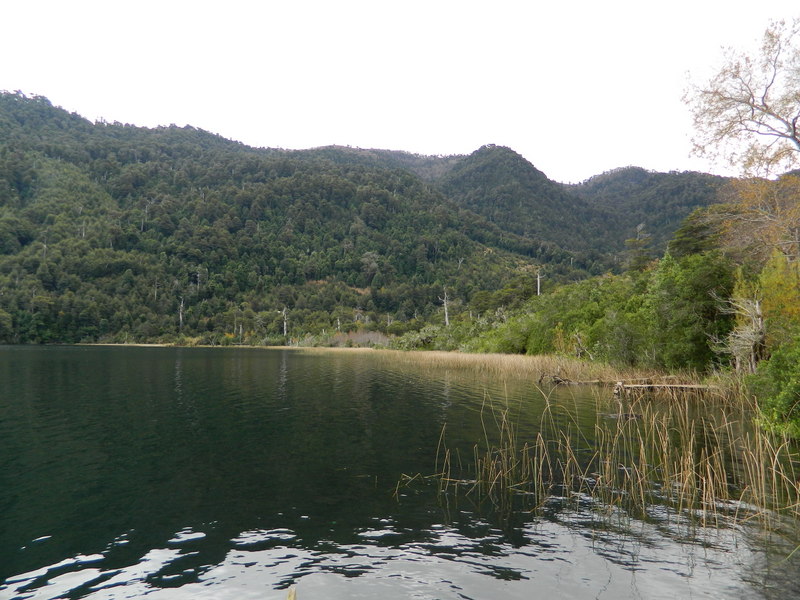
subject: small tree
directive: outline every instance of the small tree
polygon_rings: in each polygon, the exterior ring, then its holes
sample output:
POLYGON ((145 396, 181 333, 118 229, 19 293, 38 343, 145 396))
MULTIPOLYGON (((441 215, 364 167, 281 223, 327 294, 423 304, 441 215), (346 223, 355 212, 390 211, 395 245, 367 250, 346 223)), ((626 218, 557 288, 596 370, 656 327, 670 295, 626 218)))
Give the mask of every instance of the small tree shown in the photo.
POLYGON ((627 269, 637 271, 643 271, 652 260, 650 252, 651 234, 644 231, 645 223, 640 223, 636 228, 636 237, 625 240, 625 244, 627 249, 627 269))
POLYGON ((9 342, 12 340, 13 332, 13 320, 10 314, 4 310, 0 308, 0 342, 4 341, 9 342))

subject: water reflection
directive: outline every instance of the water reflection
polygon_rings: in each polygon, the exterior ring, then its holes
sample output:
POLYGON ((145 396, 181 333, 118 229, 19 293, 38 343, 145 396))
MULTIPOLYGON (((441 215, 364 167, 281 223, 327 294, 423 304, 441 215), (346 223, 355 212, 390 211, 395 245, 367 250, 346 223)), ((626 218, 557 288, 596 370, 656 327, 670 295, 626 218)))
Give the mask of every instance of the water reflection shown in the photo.
MULTIPOLYGON (((719 575, 746 567, 760 554, 742 546, 736 555, 724 549, 733 545, 732 532, 722 532, 714 545, 667 543, 659 532, 643 526, 637 537, 615 535, 591 537, 578 526, 544 520, 523 524, 515 540, 473 515, 462 514, 460 524, 434 524, 410 537, 400 524, 386 519, 375 519, 372 526, 357 531, 355 543, 345 544, 323 539, 309 545, 297 544, 299 533, 289 529, 249 530, 227 541, 227 552, 212 564, 201 559, 214 532, 179 531, 168 547, 147 550, 135 563, 116 568, 113 548, 100 555, 82 556, 8 579, 3 589, 27 598, 88 597, 99 599, 142 597, 284 598, 283 589, 296 582, 302 598, 367 598, 379 595, 391 598, 530 598, 534 590, 538 598, 666 598, 685 597, 766 598, 793 597, 797 585, 776 590, 762 577, 753 581, 719 575)), ((790 577, 791 571, 774 564, 769 576, 790 577)))
POLYGON ((414 486, 393 497, 401 473, 432 472, 441 426, 447 422, 452 445, 466 453, 483 437, 487 405, 497 401, 517 409, 522 430, 531 436, 541 425, 545 402, 557 428, 591 431, 599 418, 597 398, 572 391, 551 393, 546 399, 528 382, 500 381, 466 372, 411 369, 364 354, 309 354, 279 351, 98 348, 0 348, 0 594, 0 598, 127 598, 143 595, 159 598, 286 598, 286 586, 298 584, 298 598, 531 598, 673 598, 678 597, 781 598, 800 593, 784 538, 766 539, 748 525, 705 530, 656 504, 644 519, 600 517, 592 498, 555 498, 535 515, 519 507, 503 519, 464 500, 440 503, 433 484, 414 486))

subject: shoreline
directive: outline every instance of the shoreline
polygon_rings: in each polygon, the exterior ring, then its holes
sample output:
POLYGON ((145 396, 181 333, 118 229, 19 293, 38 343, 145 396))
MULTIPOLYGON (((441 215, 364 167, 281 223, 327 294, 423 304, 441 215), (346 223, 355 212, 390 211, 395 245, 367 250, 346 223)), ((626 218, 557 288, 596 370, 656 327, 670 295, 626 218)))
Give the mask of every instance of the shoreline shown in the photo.
POLYGON ((534 379, 541 383, 547 380, 563 384, 614 385, 619 381, 649 380, 660 383, 668 382, 698 385, 712 380, 723 390, 731 387, 724 374, 714 373, 703 376, 696 373, 681 372, 671 373, 648 369, 620 367, 561 355, 534 355, 487 353, 470 353, 429 350, 402 350, 368 347, 279 346, 241 345, 185 345, 170 343, 127 343, 97 342, 65 345, 112 347, 153 348, 241 349, 256 350, 286 350, 295 352, 318 353, 370 354, 397 363, 424 363, 429 367, 469 369, 481 372, 510 375, 534 379))

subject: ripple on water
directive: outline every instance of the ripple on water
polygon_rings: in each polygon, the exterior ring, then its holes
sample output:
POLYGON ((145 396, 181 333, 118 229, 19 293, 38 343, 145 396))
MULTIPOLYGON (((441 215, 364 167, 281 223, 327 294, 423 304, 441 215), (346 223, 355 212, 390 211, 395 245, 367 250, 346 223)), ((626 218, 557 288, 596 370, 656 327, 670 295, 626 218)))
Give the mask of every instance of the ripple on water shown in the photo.
POLYGON ((167 543, 173 545, 179 545, 206 538, 206 533, 192 530, 191 528, 186 528, 176 533, 174 537, 170 539, 167 543))
POLYGON ((230 539, 228 551, 220 561, 209 563, 198 548, 208 536, 188 527, 173 534, 169 547, 148 550, 134 565, 112 567, 113 542, 104 554, 82 555, 8 579, 0 588, 0 598, 51 600, 67 597, 107 600, 147 596, 154 599, 212 598, 216 600, 285 598, 287 586, 297 585, 299 598, 337 600, 380 597, 387 599, 416 598, 460 599, 500 597, 513 600, 535 596, 555 599, 634 597, 652 599, 713 596, 723 590, 729 598, 747 598, 752 588, 724 577, 737 561, 748 560, 748 551, 733 556, 721 539, 718 548, 665 542, 656 525, 640 523, 641 535, 637 540, 610 530, 590 540, 573 522, 537 521, 523 526, 524 545, 512 545, 501 530, 487 527, 480 536, 462 534, 454 525, 436 525, 425 531, 428 541, 390 545, 383 538, 397 534, 393 523, 375 523, 383 527, 360 531, 363 543, 341 544, 328 540, 302 548, 296 532, 286 528, 247 530, 230 539))
POLYGON ((257 549, 261 547, 266 547, 292 540, 297 537, 295 533, 288 529, 282 529, 263 530, 254 530, 242 532, 240 535, 232 539, 231 542, 234 546, 240 548, 257 549))

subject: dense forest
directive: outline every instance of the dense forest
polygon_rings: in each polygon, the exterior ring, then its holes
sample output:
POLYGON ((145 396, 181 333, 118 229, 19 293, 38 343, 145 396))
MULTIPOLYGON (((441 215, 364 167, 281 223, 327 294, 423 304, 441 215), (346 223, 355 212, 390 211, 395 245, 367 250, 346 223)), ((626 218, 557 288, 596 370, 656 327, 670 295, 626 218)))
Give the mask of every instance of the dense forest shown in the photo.
POLYGON ((384 344, 401 348, 530 353, 564 353, 617 364, 703 371, 720 368, 759 373, 751 382, 766 397, 776 398, 773 422, 796 412, 796 357, 800 355, 800 283, 797 215, 798 177, 789 173, 777 179, 728 179, 697 173, 655 173, 631 166, 599 175, 575 186, 553 182, 512 149, 488 145, 467 156, 421 156, 397 151, 331 147, 299 151, 251 148, 192 127, 143 128, 117 123, 93 123, 52 105, 46 98, 0 93, 0 343, 163 342, 186 344, 384 344))
POLYGON ((89 341, 93 340, 138 341, 199 336, 206 342, 261 342, 283 336, 283 318, 288 311, 287 338, 363 325, 403 323, 429 315, 446 287, 453 301, 467 301, 475 290, 499 288, 528 264, 551 262, 563 278, 579 272, 583 261, 556 245, 510 233, 465 210, 410 171, 301 153, 251 149, 199 130, 173 127, 149 130, 118 124, 93 124, 51 106, 47 99, 5 94, 0 113, 0 269, 3 289, 0 337, 13 342, 89 341))
MULTIPOLYGON (((274 343, 363 329, 399 334, 441 317, 445 297, 451 312, 485 309, 486 293, 494 293, 507 308, 521 303, 534 290, 535 273, 544 271, 549 286, 617 269, 625 252, 623 240, 637 228, 626 209, 617 213, 590 193, 574 194, 551 181, 511 149, 487 145, 469 156, 427 157, 398 152, 332 147, 303 151, 253 149, 191 127, 140 128, 116 123, 93 123, 55 107, 46 98, 4 93, 0 100, 0 339, 8 342, 149 341, 195 340, 204 343, 274 343)), ((694 189, 680 199, 683 212, 709 199, 694 189)))

